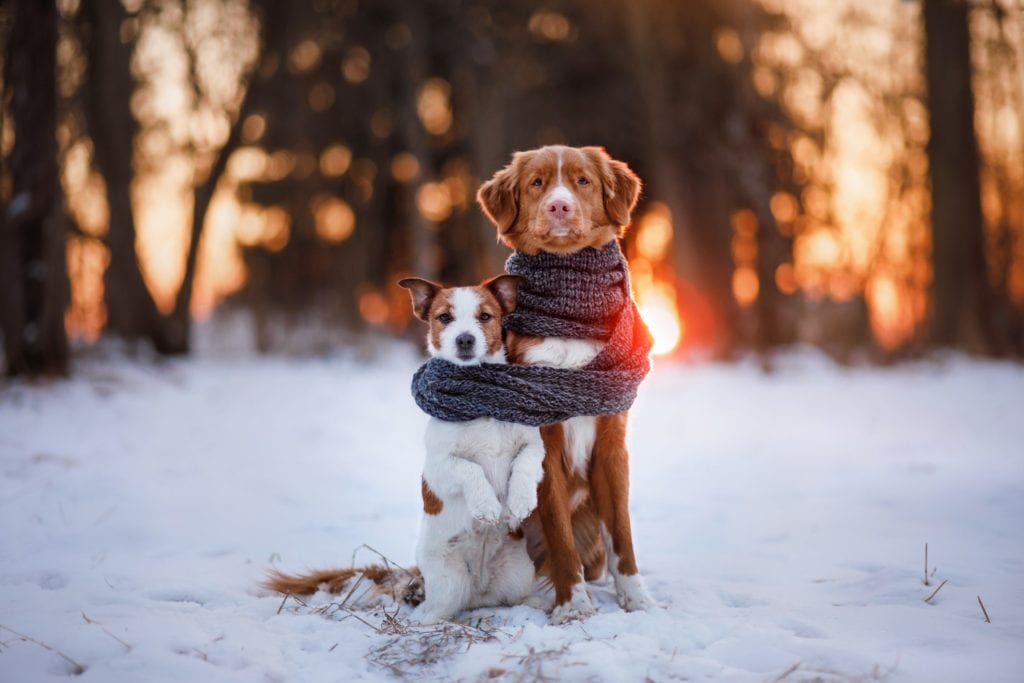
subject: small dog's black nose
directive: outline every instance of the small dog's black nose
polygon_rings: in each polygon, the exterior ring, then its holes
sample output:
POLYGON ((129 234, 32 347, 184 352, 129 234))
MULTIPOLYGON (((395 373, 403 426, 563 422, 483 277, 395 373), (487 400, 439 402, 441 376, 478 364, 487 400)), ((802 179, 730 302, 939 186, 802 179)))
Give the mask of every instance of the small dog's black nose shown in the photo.
POLYGON ((462 333, 455 338, 456 346, 459 351, 471 351, 475 343, 475 339, 473 335, 469 333, 462 333))

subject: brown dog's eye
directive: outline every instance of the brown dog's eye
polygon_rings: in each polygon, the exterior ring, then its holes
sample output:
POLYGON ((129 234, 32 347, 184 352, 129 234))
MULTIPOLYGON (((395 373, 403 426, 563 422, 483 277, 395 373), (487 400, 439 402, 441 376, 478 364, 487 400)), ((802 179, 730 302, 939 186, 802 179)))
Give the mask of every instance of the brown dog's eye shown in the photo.
POLYGON ((448 313, 443 313, 439 315, 438 314, 437 318, 441 323, 447 325, 453 321, 453 316, 448 313))
POLYGON ((482 313, 479 317, 480 322, 485 322, 490 321, 493 317, 491 314, 487 313, 482 313))
POLYGON ((585 186, 590 184, 590 181, 585 177, 582 176, 578 178, 577 183, 581 186, 585 186))
POLYGON ((543 183, 542 179, 538 177, 539 178, 535 178, 531 183, 531 186, 536 187, 541 187, 543 183))

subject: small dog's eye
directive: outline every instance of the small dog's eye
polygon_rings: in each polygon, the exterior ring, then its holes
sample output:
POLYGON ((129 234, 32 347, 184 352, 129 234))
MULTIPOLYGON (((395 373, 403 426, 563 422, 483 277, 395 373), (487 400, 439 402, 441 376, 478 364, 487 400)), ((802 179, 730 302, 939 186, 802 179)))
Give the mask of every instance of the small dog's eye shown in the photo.
POLYGON ((448 313, 443 313, 439 315, 438 314, 437 318, 440 322, 446 325, 453 321, 453 316, 448 313))
POLYGON ((534 179, 530 184, 534 187, 541 187, 543 183, 542 179, 538 177, 534 179))
POLYGON ((489 321, 494 317, 489 313, 482 313, 479 317, 480 322, 485 322, 489 321))
POLYGON ((586 177, 582 176, 578 178, 577 183, 582 186, 585 186, 590 184, 590 182, 586 177))

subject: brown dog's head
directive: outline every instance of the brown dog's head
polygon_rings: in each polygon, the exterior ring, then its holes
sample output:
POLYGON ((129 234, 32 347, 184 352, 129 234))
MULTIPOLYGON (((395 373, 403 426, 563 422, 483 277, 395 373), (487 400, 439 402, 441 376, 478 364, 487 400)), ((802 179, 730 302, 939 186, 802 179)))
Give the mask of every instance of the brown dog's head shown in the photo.
POLYGON ((622 162, 612 159, 601 147, 582 147, 548 146, 515 154, 510 164, 498 172, 479 189, 477 199, 486 214, 496 225, 499 237, 509 246, 531 255, 541 251, 557 253, 572 253, 589 246, 600 247, 623 234, 638 199, 641 185, 639 178, 622 162))

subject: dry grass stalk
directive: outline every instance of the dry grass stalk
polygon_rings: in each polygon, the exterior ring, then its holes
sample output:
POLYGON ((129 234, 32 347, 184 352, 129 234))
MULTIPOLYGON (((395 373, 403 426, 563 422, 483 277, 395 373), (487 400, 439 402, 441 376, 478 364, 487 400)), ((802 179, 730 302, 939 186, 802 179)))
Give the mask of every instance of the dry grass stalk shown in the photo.
POLYGON ((930 585, 929 581, 928 562, 928 544, 927 541, 924 545, 924 585, 930 585))
POLYGON ((977 599, 985 617, 985 623, 991 623, 990 618, 979 594, 977 599))
POLYGON ((947 580, 943 580, 938 586, 924 601, 929 603, 947 582, 947 580))
POLYGON ((877 663, 871 671, 863 674, 850 674, 825 668, 811 668, 804 666, 798 661, 770 683, 779 683, 799 671, 802 675, 799 680, 817 683, 876 683, 885 681, 896 671, 896 664, 886 669, 882 669, 877 663))
POLYGON ((124 647, 126 652, 130 652, 133 647, 120 638, 112 633, 100 623, 87 617, 83 611, 81 615, 84 621, 89 624, 99 626, 104 633, 119 643, 124 647))
POLYGON ((0 624, 0 628, 11 633, 24 642, 30 642, 58 655, 71 665, 71 674, 77 676, 85 672, 86 667, 59 650, 43 642, 0 624))
POLYGON ((558 681, 563 679, 560 675, 563 668, 574 664, 559 661, 571 650, 569 644, 565 644, 558 648, 554 648, 542 650, 537 650, 531 646, 525 655, 506 655, 502 659, 514 661, 519 669, 514 672, 505 672, 515 676, 506 680, 524 683, 528 681, 558 681), (548 674, 544 672, 544 664, 551 664, 556 673, 548 674))
POLYGON ((456 654, 464 654, 475 644, 496 641, 499 630, 479 621, 477 626, 453 622, 444 623, 433 626, 413 626, 408 621, 397 619, 397 608, 395 614, 386 613, 378 633, 389 633, 393 636, 380 646, 367 653, 366 658, 372 665, 377 666, 400 678, 422 675, 424 670, 456 654))
POLYGON ((797 671, 801 665, 801 661, 798 661, 791 666, 771 682, 774 683, 778 683, 786 678, 791 674, 797 671))

